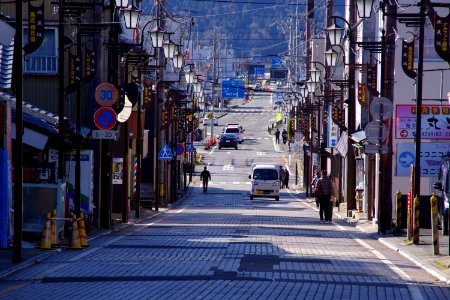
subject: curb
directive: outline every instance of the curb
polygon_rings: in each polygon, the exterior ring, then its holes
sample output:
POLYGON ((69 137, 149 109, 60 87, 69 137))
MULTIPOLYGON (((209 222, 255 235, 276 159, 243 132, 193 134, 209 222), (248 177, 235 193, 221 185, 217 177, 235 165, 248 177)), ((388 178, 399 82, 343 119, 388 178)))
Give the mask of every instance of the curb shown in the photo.
POLYGON ((386 238, 381 236, 377 233, 372 233, 365 230, 360 226, 358 225, 358 221, 354 222, 350 222, 348 218, 332 212, 342 220, 349 224, 355 226, 359 230, 370 236, 376 240, 390 249, 398 253, 413 263, 420 268, 424 270, 431 275, 436 278, 440 281, 450 285, 450 278, 448 278, 444 275, 440 274, 437 267, 433 266, 433 265, 421 263, 417 257, 413 255, 398 248, 398 246, 391 242, 386 238))

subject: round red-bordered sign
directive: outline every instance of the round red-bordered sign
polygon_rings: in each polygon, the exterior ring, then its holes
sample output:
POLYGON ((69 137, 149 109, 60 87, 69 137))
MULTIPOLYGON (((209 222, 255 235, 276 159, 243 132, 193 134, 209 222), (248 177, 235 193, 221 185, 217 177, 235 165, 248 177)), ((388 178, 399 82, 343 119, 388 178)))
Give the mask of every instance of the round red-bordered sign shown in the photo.
POLYGON ((112 108, 108 107, 101 107, 95 112, 94 117, 94 122, 95 124, 99 129, 106 130, 112 129, 115 126, 117 117, 115 112, 112 108))
POLYGON ((111 106, 117 101, 118 97, 118 91, 115 87, 115 86, 109 83, 103 83, 99 85, 98 85, 95 91, 95 98, 98 104, 102 106, 111 106))

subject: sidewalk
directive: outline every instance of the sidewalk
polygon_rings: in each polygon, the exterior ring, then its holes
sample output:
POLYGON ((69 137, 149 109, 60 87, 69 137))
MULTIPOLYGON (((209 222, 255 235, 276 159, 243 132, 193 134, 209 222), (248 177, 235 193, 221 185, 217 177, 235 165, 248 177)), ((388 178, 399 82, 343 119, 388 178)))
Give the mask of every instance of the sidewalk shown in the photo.
MULTIPOLYGON (((334 207, 334 220, 338 218, 347 222, 355 226, 360 230, 370 235, 377 240, 416 264, 418 266, 425 270, 430 274, 445 283, 450 284, 450 267, 449 244, 449 236, 443 236, 441 230, 439 237, 439 255, 433 255, 433 246, 431 233, 431 229, 420 229, 420 233, 419 244, 413 244, 407 241, 406 231, 404 229, 401 234, 397 235, 392 232, 385 234, 378 234, 378 226, 373 222, 366 219, 355 219, 347 217, 345 211, 338 211, 338 207, 334 207)), ((315 198, 306 198, 302 192, 302 198, 305 198, 310 205, 315 207, 315 198)))
MULTIPOLYGON (((50 250, 48 251, 35 249, 35 244, 23 241, 22 246, 22 262, 16 264, 12 262, 13 252, 13 248, 4 249, 0 249, 0 278, 3 278, 37 263, 58 252, 65 251, 61 249, 50 250)), ((130 213, 129 223, 113 224, 110 229, 100 229, 87 232, 88 242, 108 234, 119 231, 144 221, 147 219, 152 218, 169 210, 168 208, 159 208, 158 212, 142 208, 140 212, 141 216, 139 219, 134 218, 134 213, 133 209, 130 213)))

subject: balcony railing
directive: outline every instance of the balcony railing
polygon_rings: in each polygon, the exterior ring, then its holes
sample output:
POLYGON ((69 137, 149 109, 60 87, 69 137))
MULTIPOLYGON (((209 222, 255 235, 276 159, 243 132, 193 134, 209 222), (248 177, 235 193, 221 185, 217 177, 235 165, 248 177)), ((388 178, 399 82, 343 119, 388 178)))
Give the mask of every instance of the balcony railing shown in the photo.
POLYGON ((24 62, 24 69, 25 73, 30 74, 37 74, 56 75, 58 68, 58 60, 56 56, 28 56, 24 62))

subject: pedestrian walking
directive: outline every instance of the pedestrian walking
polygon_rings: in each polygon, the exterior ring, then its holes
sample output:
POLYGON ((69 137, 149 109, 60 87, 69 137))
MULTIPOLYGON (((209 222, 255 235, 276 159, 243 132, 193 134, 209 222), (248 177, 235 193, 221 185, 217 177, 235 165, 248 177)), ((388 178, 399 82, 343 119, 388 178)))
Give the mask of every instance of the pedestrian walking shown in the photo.
POLYGON ((320 219, 322 222, 326 221, 331 222, 332 220, 331 212, 329 207, 330 203, 331 195, 333 194, 333 190, 332 183, 330 179, 327 175, 327 171, 323 170, 320 177, 317 182, 315 192, 316 190, 316 196, 318 196, 320 205, 319 213, 320 219))
POLYGON ((289 170, 287 169, 285 169, 285 172, 284 185, 286 189, 289 189, 289 175, 290 177, 289 170))
POLYGON ((288 134, 285 128, 284 130, 283 128, 282 135, 283 144, 286 144, 287 140, 288 134))
POLYGON ((278 128, 277 128, 275 132, 275 140, 276 144, 279 144, 280 132, 278 128))
POLYGON ((314 195, 316 203, 316 207, 320 208, 319 207, 319 199, 315 194, 315 193, 317 182, 321 176, 321 172, 319 171, 317 171, 311 183, 311 190, 313 195, 314 195))
POLYGON ((285 171, 281 165, 279 168, 279 179, 280 189, 284 188, 285 172, 285 171))
POLYGON ((208 185, 208 181, 211 180, 211 176, 209 170, 208 172, 206 165, 200 175, 200 179, 202 180, 203 188, 203 192, 206 193, 207 191, 208 185))

